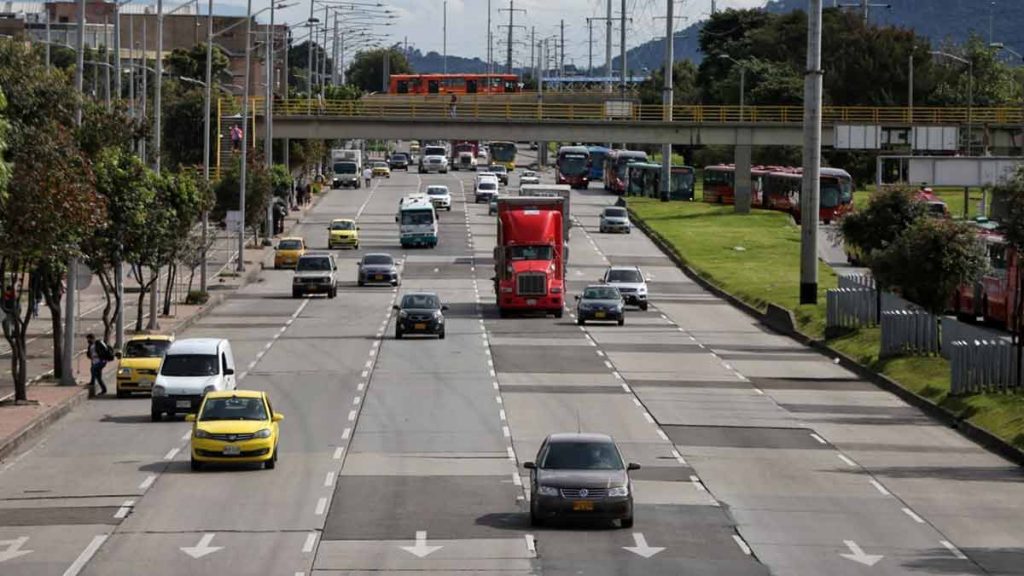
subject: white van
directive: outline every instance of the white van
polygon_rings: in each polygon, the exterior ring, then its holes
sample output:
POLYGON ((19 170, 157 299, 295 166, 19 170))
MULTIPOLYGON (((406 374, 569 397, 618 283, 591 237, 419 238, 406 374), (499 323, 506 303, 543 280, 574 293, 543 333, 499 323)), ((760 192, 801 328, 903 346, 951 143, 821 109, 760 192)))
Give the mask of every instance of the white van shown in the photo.
POLYGON ((411 246, 424 246, 432 248, 438 244, 438 228, 436 212, 432 202, 426 194, 419 193, 411 198, 405 198, 400 207, 398 217, 399 222, 400 242, 403 248, 411 246))
POLYGON ((152 389, 151 417, 152 421, 159 421, 165 413, 170 415, 194 412, 198 409, 205 394, 210 391, 232 390, 236 388, 235 363, 230 343, 227 339, 209 338, 194 338, 175 341, 167 351, 152 389))

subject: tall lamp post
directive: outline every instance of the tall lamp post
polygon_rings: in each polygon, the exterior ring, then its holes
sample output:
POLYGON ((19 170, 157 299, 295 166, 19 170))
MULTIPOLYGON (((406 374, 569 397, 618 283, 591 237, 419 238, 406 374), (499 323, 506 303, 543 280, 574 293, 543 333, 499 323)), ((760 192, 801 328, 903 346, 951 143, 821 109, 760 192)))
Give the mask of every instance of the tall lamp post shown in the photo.
POLYGON ((967 128, 967 156, 973 156, 973 93, 974 87, 973 61, 969 59, 963 58, 947 52, 939 51, 930 51, 932 55, 945 57, 964 64, 968 65, 968 105, 967 128))
POLYGON ((745 76, 747 68, 746 62, 738 60, 727 54, 719 54, 716 56, 720 59, 728 60, 734 63, 738 67, 740 76, 739 96, 740 118, 740 122, 745 121, 745 76))

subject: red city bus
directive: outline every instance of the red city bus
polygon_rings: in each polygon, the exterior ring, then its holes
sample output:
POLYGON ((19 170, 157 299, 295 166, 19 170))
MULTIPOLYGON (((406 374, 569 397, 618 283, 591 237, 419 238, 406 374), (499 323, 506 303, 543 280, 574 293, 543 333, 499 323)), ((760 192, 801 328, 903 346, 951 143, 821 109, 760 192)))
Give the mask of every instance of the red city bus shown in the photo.
POLYGON ((1014 318, 1014 304, 1016 300, 1018 287, 1017 283, 1019 260, 1015 251, 1007 245, 1003 236, 991 230, 985 229, 979 231, 979 239, 984 243, 989 264, 988 270, 984 274, 974 285, 962 285, 954 295, 953 304, 954 311, 960 318, 972 320, 980 318, 987 324, 993 325, 1005 330, 1012 330, 1014 318))
MULTIPOLYGON (((789 212, 800 221, 800 194, 802 187, 802 168, 778 166, 754 166, 751 170, 752 192, 752 205, 774 210, 789 212)), ((819 218, 827 224, 838 218, 853 208, 853 178, 843 169, 822 167, 820 178, 820 195, 819 218)), ((703 177, 704 201, 710 203, 733 204, 735 200, 735 165, 716 165, 705 167, 703 177)))
POLYGON ((589 150, 584 146, 563 146, 559 148, 556 164, 556 184, 567 184, 574 188, 586 189, 589 185, 590 159, 589 150))
POLYGON ((520 92, 520 88, 518 76, 513 74, 395 74, 390 76, 389 93, 399 95, 414 94, 418 95, 435 94, 491 94, 520 92))
POLYGON ((622 150, 611 150, 605 155, 604 162, 604 177, 603 181, 605 190, 621 195, 625 194, 626 187, 628 179, 627 165, 638 162, 647 162, 648 158, 646 153, 642 151, 622 150))
MULTIPOLYGON (((703 200, 708 203, 735 204, 735 198, 734 165, 718 165, 705 167, 703 174, 703 200)), ((752 205, 757 206, 761 205, 762 178, 769 173, 769 169, 761 166, 754 166, 751 171, 752 191, 752 205)))

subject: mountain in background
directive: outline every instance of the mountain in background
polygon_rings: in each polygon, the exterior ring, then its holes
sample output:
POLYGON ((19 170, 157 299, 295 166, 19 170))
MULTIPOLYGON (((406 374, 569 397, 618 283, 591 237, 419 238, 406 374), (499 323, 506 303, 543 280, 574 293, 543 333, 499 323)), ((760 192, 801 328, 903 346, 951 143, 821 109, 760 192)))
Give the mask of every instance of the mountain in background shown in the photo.
MULTIPOLYGON (((889 0, 891 9, 871 8, 870 19, 873 24, 910 28, 920 35, 930 38, 934 47, 948 42, 961 43, 974 33, 988 40, 990 20, 989 2, 981 0, 889 0)), ((1004 43, 1019 52, 1024 52, 1024 0, 997 0, 992 25, 992 41, 1004 43)), ((654 70, 661 67, 664 57, 664 39, 648 41, 627 51, 627 64, 632 73, 654 70)), ((677 32, 674 47, 676 61, 690 59, 698 63, 704 56, 699 50, 699 34, 704 22, 699 22, 677 32)), ((418 72, 440 72, 443 67, 443 57, 435 52, 422 53, 415 49, 410 49, 409 59, 413 69, 418 72)), ((486 72, 486 63, 479 58, 471 59, 448 55, 448 72, 486 72)), ((764 8, 770 12, 783 13, 806 9, 807 0, 770 0, 764 8)), ((620 59, 617 55, 613 60, 613 67, 618 68, 620 59)), ((823 0, 826 7, 832 7, 834 0, 823 0)), ((603 70, 597 69, 596 74, 602 74, 603 70)), ((844 4, 853 0, 843 0, 844 4)))

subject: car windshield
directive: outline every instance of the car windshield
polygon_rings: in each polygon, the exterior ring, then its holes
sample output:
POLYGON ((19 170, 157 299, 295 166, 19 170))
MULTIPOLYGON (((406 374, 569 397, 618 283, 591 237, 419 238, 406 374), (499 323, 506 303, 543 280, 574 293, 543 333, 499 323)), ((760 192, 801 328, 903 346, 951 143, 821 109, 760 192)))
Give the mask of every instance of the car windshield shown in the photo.
POLYGON ((446 152, 445 148, 441 147, 436 147, 432 146, 427 148, 423 151, 424 156, 445 156, 446 152))
POLYGON ((383 169, 388 168, 388 165, 384 162, 376 162, 373 164, 373 168, 383 169))
POLYGON ((161 375, 168 376, 211 376, 219 373, 219 365, 217 355, 197 354, 173 354, 165 357, 160 370, 161 375))
POLYGON ((297 267, 297 271, 328 271, 332 269, 328 258, 300 258, 297 267))
POLYGON ((559 160, 559 168, 562 173, 573 175, 581 174, 589 169, 587 162, 587 156, 582 154, 566 154, 559 160))
POLYGON ((583 296, 583 300, 616 300, 620 298, 620 293, 613 287, 592 287, 585 290, 583 296))
POLYGON ((302 249, 302 240, 281 240, 278 245, 278 250, 298 250, 302 249))
POLYGON ((608 217, 623 218, 627 216, 627 211, 623 208, 604 208, 604 215, 608 217))
POLYGON ((494 182, 488 181, 484 181, 479 184, 478 187, 481 190, 489 191, 496 190, 497 186, 494 182))
POLYGON ((434 223, 434 216, 432 212, 428 210, 416 210, 412 211, 402 211, 401 225, 428 225, 434 223))
POLYGON ((363 262, 364 265, 393 265, 394 262, 391 256, 387 255, 368 255, 364 257, 363 262))
POLYGON ((403 161, 408 159, 407 155, 403 153, 396 153, 391 156, 391 159, 397 161, 403 161))
POLYGON ((124 347, 123 357, 128 358, 156 358, 163 357, 170 346, 170 341, 160 340, 141 340, 137 341, 129 341, 124 347))
POLYGON ((401 308, 406 309, 440 309, 440 302, 437 296, 429 294, 410 294, 403 296, 401 303, 401 308))
POLYGON ((356 174, 356 164, 351 162, 339 162, 334 164, 334 173, 339 174, 356 174))
POLYGON ((331 223, 331 230, 354 230, 355 226, 354 222, 348 221, 336 221, 331 223))
POLYGON ((493 165, 495 166, 490 166, 489 170, 497 174, 500 173, 507 173, 507 169, 505 166, 497 165, 493 165))
POLYGON ((553 247, 545 245, 534 245, 532 246, 513 246, 508 248, 508 256, 510 260, 552 260, 554 257, 553 247))
POLYGON ((620 470, 624 468, 621 458, 613 444, 606 442, 581 442, 556 442, 550 443, 546 446, 539 464, 541 469, 568 470, 620 470))
POLYGON ((639 272, 635 270, 611 270, 607 275, 607 281, 610 282, 633 283, 638 283, 643 282, 643 278, 639 272))
POLYGON ((441 195, 439 196, 447 195, 449 192, 447 188, 441 187, 431 187, 427 189, 427 195, 441 195))
POLYGON ((265 405, 262 398, 238 397, 228 398, 210 398, 204 404, 199 419, 201 421, 246 420, 268 420, 265 405))

